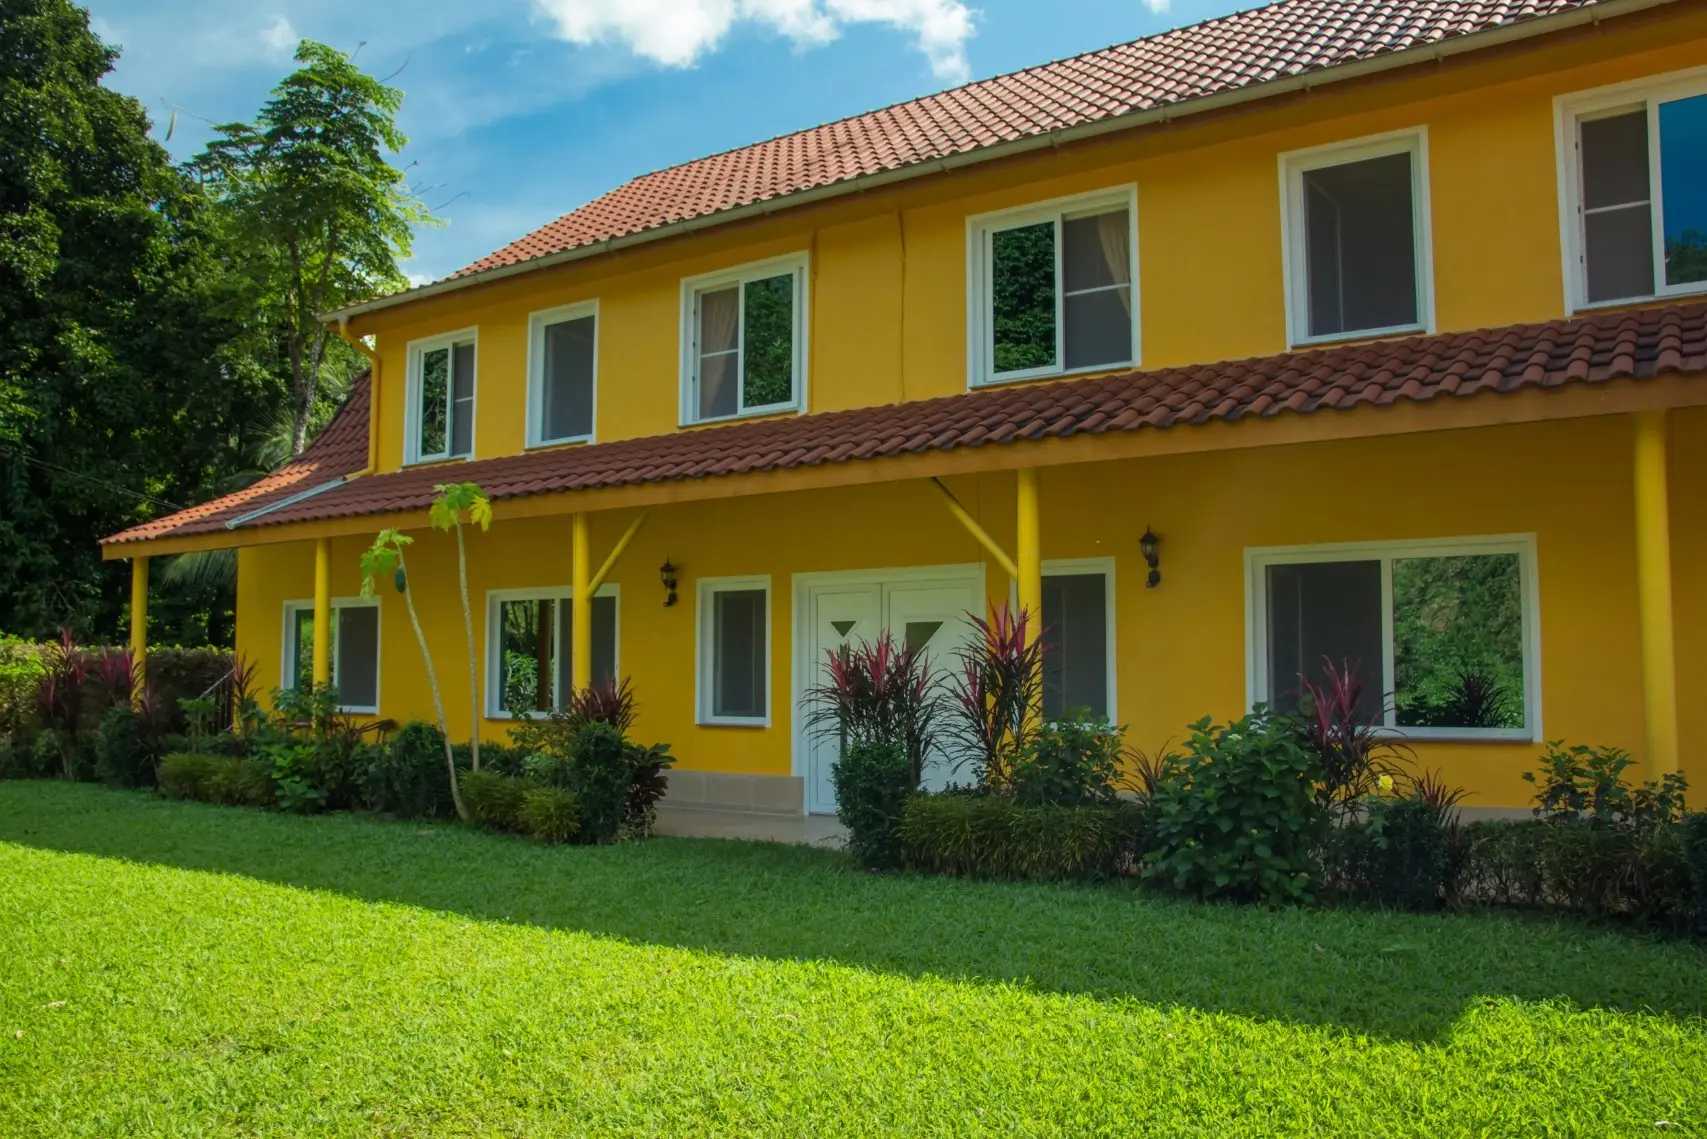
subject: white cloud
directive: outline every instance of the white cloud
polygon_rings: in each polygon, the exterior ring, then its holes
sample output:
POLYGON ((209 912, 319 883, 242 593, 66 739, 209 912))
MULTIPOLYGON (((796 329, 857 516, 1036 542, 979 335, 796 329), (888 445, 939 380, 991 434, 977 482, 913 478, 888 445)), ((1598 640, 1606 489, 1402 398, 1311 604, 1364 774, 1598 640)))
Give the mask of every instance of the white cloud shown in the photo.
POLYGON ((298 45, 300 38, 288 19, 282 15, 275 15, 271 24, 260 31, 260 40, 271 52, 288 56, 293 54, 298 45))
POLYGON ((1171 6, 1171 0, 1142 0, 1143 5, 1147 10, 1153 14, 1162 14, 1167 12, 1171 6))
MULTIPOLYGON (((911 32, 939 78, 962 81, 969 72, 964 46, 972 34, 972 12, 962 0, 534 0, 538 10, 554 23, 563 38, 580 45, 614 41, 627 45, 636 54, 669 66, 686 67, 717 46, 735 23, 743 21, 770 27, 805 48, 833 41, 847 24, 876 23, 911 32)), ((1152 5, 1169 0, 1144 0, 1152 5)))

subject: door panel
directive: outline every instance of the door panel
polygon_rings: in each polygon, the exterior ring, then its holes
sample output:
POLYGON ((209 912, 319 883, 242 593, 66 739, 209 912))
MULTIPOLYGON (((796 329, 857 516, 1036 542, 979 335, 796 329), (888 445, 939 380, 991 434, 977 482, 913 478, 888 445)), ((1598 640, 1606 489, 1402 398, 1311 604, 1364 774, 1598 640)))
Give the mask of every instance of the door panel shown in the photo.
MULTIPOLYGON (((966 615, 982 610, 982 580, 956 580, 890 584, 884 588, 888 627, 896 640, 924 654, 929 668, 938 680, 955 667, 956 655, 974 633, 966 615)), ((939 745, 926 759, 922 787, 935 792, 955 781, 965 781, 968 773, 952 771, 947 750, 939 745)))
MULTIPOLYGON (((825 683, 827 654, 846 644, 874 641, 881 627, 882 590, 878 583, 866 585, 817 588, 812 593, 809 659, 811 666, 809 686, 825 683)), ((818 733, 809 727, 806 739, 806 789, 807 809, 814 813, 834 813, 836 806, 831 767, 839 755, 841 740, 818 733)))

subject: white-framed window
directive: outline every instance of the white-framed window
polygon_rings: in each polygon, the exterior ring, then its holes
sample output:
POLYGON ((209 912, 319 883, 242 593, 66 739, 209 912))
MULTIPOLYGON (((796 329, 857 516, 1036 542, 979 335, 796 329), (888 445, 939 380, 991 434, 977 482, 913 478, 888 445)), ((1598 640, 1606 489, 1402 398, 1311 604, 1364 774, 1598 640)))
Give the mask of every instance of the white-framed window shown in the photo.
POLYGON ((1568 304, 1573 311, 1594 306, 1707 292, 1707 68, 1560 97, 1555 100, 1561 191, 1561 231, 1568 304))
POLYGON ((1047 719, 1058 719, 1077 710, 1117 723, 1114 558, 1048 560, 1043 565, 1042 606, 1044 657, 1043 711, 1047 719))
MULTIPOLYGON (((379 690, 379 639, 380 607, 377 599, 333 598, 331 604, 330 683, 339 696, 339 709, 348 713, 377 714, 379 690)), ((289 601, 284 606, 283 660, 281 670, 282 687, 301 688, 311 684, 314 641, 317 634, 313 600, 289 601)))
POLYGON ((975 386, 1136 365, 1139 359, 1139 313, 1137 291, 1136 187, 1127 186, 968 218, 968 345, 969 385, 975 386))
POLYGON ((591 301, 530 314, 528 369, 529 383, 528 446, 591 441, 594 435, 596 400, 598 303, 591 301))
MULTIPOLYGON (((572 691, 573 592, 567 588, 493 590, 487 593, 486 716, 497 720, 544 714, 562 705, 572 691)), ((619 586, 609 583, 601 587, 592 600, 592 681, 600 685, 619 676, 619 586)))
POLYGON ((410 463, 473 457, 475 414, 477 330, 471 329, 410 342, 407 351, 408 385, 406 407, 405 461, 410 463))
POLYGON ((697 588, 698 651, 696 693, 697 719, 700 724, 756 726, 769 726, 770 660, 770 577, 700 578, 697 588))
POLYGON ((727 271, 686 279, 682 286, 682 388, 681 421, 684 425, 804 408, 807 352, 808 259, 804 253, 741 266, 727 271))
POLYGON ((1296 345, 1427 330, 1432 326, 1432 252, 1426 127, 1280 155, 1286 297, 1290 341, 1296 345))
POLYGON ((1539 616, 1534 535, 1508 535, 1441 540, 1248 549, 1246 555, 1248 678, 1251 699, 1285 712, 1297 708, 1307 684, 1321 684, 1326 665, 1352 670, 1364 684, 1364 712, 1406 736, 1419 738, 1540 740, 1539 616))

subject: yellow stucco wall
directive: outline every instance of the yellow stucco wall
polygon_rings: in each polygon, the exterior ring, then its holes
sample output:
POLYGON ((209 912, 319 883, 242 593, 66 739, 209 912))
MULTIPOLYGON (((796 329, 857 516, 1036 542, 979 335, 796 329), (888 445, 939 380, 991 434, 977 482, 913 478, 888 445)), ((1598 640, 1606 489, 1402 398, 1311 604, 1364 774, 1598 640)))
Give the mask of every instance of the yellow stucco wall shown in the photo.
MULTIPOLYGON (((1534 532, 1537 536, 1543 721, 1547 737, 1624 746, 1643 755, 1632 501, 1632 429, 1627 416, 1147 459, 1051 469, 1042 473, 1044 557, 1115 557, 1119 715, 1134 746, 1158 748, 1200 715, 1236 716, 1245 700, 1245 547, 1534 532), (1136 540, 1148 523, 1163 537, 1163 585, 1147 591, 1136 540)), ((672 742, 684 768, 786 776, 792 766, 793 573, 975 562, 981 551, 920 483, 723 500, 659 508, 612 576, 620 587, 620 670, 632 677, 641 703, 640 738, 672 742), (700 577, 771 575, 772 727, 765 729, 696 726, 694 714, 695 583, 700 577), (665 610, 656 569, 668 556, 681 570, 681 603, 665 610)), ((1707 787, 1707 498, 1707 409, 1673 413, 1672 484, 1678 671, 1685 771, 1707 787)), ((471 580, 484 676, 484 596, 488 589, 568 586, 568 520, 547 518, 504 522, 470 541, 471 580)), ((283 602, 311 596, 312 545, 299 543, 241 551, 238 642, 270 686, 278 677, 283 602)), ((469 715, 452 539, 424 532, 410 549, 415 587, 456 736, 468 735, 469 715)), ((1432 743, 1416 746, 1418 760, 1474 790, 1476 806, 1524 806, 1536 744, 1432 743)), ((382 603, 381 714, 400 720, 432 717, 423 670, 400 598, 387 591, 382 603)), ((1013 548, 1014 475, 994 474, 953 481, 955 492, 1005 546, 1013 548)), ((361 540, 334 542, 334 595, 355 594, 361 540)), ((629 519, 618 515, 593 519, 594 558, 602 558, 629 519)), ((1005 594, 1005 574, 988 574, 992 594, 1005 594)), ((487 720, 481 731, 501 739, 508 725, 487 720)))
POLYGON ((1459 61, 1280 99, 1243 111, 1136 131, 943 175, 522 276, 359 318, 352 329, 375 334, 384 361, 379 433, 381 470, 401 464, 406 345, 415 338, 478 327, 476 458, 514 453, 524 448, 528 313, 596 298, 601 306, 596 438, 610 440, 677 430, 682 278, 803 250, 811 256, 809 410, 819 411, 960 393, 966 390, 966 220, 969 215, 1119 185, 1137 185, 1142 358, 1145 369, 1286 350, 1278 155, 1419 125, 1427 128, 1436 327, 1447 330, 1556 318, 1564 314, 1553 103, 1554 96, 1699 65, 1707 58, 1707 8, 1680 4, 1661 12, 1459 61))

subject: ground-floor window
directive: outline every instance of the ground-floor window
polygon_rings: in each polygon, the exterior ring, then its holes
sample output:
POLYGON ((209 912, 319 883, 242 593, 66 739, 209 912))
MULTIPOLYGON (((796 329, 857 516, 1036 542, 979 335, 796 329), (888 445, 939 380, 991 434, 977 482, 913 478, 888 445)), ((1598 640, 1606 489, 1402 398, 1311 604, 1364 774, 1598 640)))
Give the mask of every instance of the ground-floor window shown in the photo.
POLYGON ((748 725, 768 724, 769 652, 769 578, 740 578, 736 579, 703 579, 698 586, 699 635, 697 691, 698 718, 702 723, 748 725))
POLYGON ((1074 713, 1113 718, 1112 601, 1112 563, 1096 561, 1081 563, 1056 563, 1045 567, 1042 600, 1044 659, 1044 715, 1052 720, 1074 713))
POLYGON ((1407 543, 1310 547, 1248 551, 1252 696, 1283 711, 1297 709, 1307 685, 1320 683, 1326 662, 1354 669, 1365 684, 1364 712, 1411 736, 1535 739, 1539 733, 1537 589, 1533 538, 1520 536, 1407 543))
MULTIPOLYGON (((379 603, 351 598, 332 601, 330 628, 330 684, 338 694, 340 708, 345 712, 377 713, 378 707, 379 629, 379 603)), ((284 660, 281 674, 287 687, 302 689, 311 685, 314 646, 316 633, 313 601, 289 602, 285 608, 284 660)))
MULTIPOLYGON (((560 706, 572 689, 573 609, 569 590, 500 591, 489 594, 488 625, 487 715, 495 717, 539 714, 560 706)), ((592 599, 592 681, 603 685, 617 676, 618 600, 613 586, 608 586, 592 599)))

